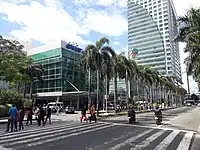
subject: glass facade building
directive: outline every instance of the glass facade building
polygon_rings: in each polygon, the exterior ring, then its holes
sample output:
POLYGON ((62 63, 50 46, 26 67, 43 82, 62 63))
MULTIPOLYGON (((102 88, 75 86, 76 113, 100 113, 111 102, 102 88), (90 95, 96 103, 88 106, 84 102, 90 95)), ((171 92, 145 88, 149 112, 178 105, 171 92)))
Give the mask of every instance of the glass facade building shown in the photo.
POLYGON ((179 47, 177 42, 172 39, 176 36, 178 32, 176 24, 176 20, 177 18, 174 6, 172 0, 128 0, 128 44, 129 54, 134 49, 138 49, 138 54, 136 57, 138 64, 146 66, 150 66, 158 71, 162 75, 177 77, 181 81, 181 71, 180 60, 179 47))
POLYGON ((79 68, 78 61, 81 55, 80 50, 80 48, 78 52, 76 49, 78 47, 66 47, 67 43, 66 43, 62 41, 62 43, 60 47, 31 55, 32 58, 36 64, 41 64, 43 68, 44 72, 43 73, 43 83, 40 82, 36 80, 33 85, 33 93, 39 93, 60 92, 64 92, 77 91, 77 89, 80 91, 86 91, 86 80, 85 73, 79 68))

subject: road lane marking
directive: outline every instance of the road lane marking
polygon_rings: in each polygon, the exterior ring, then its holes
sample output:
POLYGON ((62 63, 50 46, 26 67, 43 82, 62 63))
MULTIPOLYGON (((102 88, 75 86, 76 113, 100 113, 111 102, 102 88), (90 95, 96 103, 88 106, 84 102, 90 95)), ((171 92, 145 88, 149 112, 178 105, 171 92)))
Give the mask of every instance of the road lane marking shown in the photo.
POLYGON ((28 130, 25 132, 14 132, 14 134, 11 134, 7 133, 7 134, 0 137, 0 140, 6 139, 10 137, 15 138, 13 137, 18 137, 22 135, 25 136, 25 135, 29 135, 33 133, 33 134, 37 133, 41 133, 41 129, 43 133, 54 130, 61 129, 65 129, 69 127, 73 127, 78 125, 76 124, 72 124, 70 125, 56 126, 48 128, 42 128, 35 130, 37 131, 32 131, 28 130))
MULTIPOLYGON (((15 135, 19 136, 20 134, 29 133, 29 135, 32 131, 33 132, 41 131, 42 128, 43 132, 45 130, 51 129, 51 130, 56 128, 63 127, 67 127, 73 125, 79 125, 82 123, 76 124, 78 123, 65 123, 67 124, 56 125, 52 124, 49 126, 42 126, 34 129, 21 130, 20 132, 6 133, 8 132, 5 133, 4 131, 4 134, 0 135, 0 139, 2 139, 2 137, 13 135, 15 135)), ((24 128, 26 129, 26 127, 24 128)))
POLYGON ((136 150, 140 149, 138 150, 145 148, 147 146, 153 141, 160 136, 166 131, 162 130, 152 135, 145 140, 140 143, 136 145, 134 145, 134 147, 129 150, 136 150))
POLYGON ((189 133, 194 133, 194 134, 198 132, 195 131, 185 130, 170 128, 172 127, 164 127, 154 126, 156 127, 150 126, 146 126, 133 124, 129 124, 117 123, 107 122, 103 122, 106 124, 112 124, 122 126, 137 127, 143 128, 154 129, 166 130, 169 131, 169 130, 176 131, 184 132, 189 133))
POLYGON ((17 144, 29 142, 36 140, 39 140, 43 138, 47 138, 52 136, 56 136, 58 133, 58 135, 63 134, 66 132, 70 133, 71 132, 76 132, 78 130, 82 130, 87 128, 98 127, 104 125, 102 124, 96 124, 91 126, 90 124, 84 124, 86 125, 72 127, 63 129, 56 130, 49 132, 42 133, 44 132, 41 129, 41 133, 34 134, 26 136, 20 137, 20 140, 24 140, 22 141, 15 141, 19 139, 19 137, 13 138, 12 137, 12 136, 5 140, 0 140, 0 144, 3 143, 7 143, 4 145, 10 145, 17 144), (29 139, 32 138, 34 139, 29 139), (38 136, 40 137, 37 137, 38 136), (13 143, 12 142, 13 140, 13 143))
POLYGON ((121 135, 117 137, 112 138, 111 140, 107 141, 102 144, 98 145, 94 147, 91 146, 93 145, 86 147, 87 150, 91 150, 92 149, 93 150, 98 149, 104 146, 112 143, 116 141, 121 140, 121 139, 131 135, 135 133, 136 132, 127 132, 125 133, 124 133, 121 135))
MULTIPOLYGON (((6 144, 4 139, 3 143, 4 142, 2 145, 5 146, 20 145, 21 145, 25 144, 29 142, 33 142, 39 140, 44 140, 44 139, 58 136, 62 136, 66 134, 73 134, 73 132, 76 132, 86 130, 88 129, 89 130, 93 128, 97 128, 103 126, 102 124, 95 124, 97 125, 88 126, 84 127, 86 126, 81 126, 70 128, 63 130, 58 131, 58 130, 54 132, 54 134, 51 133, 53 132, 49 132, 47 135, 41 136, 41 134, 33 135, 23 137, 19 137, 21 138, 19 139, 23 141, 16 141, 16 138, 15 141, 11 138, 11 139, 6 140, 7 143, 6 144), (31 137, 35 137, 33 138, 31 140, 31 137), (23 138, 24 140, 21 139, 23 138), (12 141, 14 142, 11 142, 12 141)), ((106 126, 108 126, 107 124, 106 126)), ((0 142, 2 142, 1 140, 0 142)))
POLYGON ((1 146, 0 145, 0 150, 14 150, 11 148, 5 148, 1 146))
POLYGON ((154 150, 166 150, 169 145, 180 132, 178 131, 174 131, 168 135, 154 150))
MULTIPOLYGON (((96 128, 89 130, 85 130, 86 128, 84 130, 84 131, 74 133, 67 135, 60 136, 53 138, 42 141, 37 142, 26 145, 29 147, 40 145, 50 142, 57 140, 65 139, 66 138, 79 135, 87 133, 96 131, 112 127, 115 125, 107 125, 105 126, 104 126, 96 128)), ((88 127, 87 129, 89 129, 88 127)))
POLYGON ((111 150, 115 150, 120 149, 130 143, 136 140, 149 133, 153 131, 153 129, 150 129, 142 133, 138 134, 138 135, 128 139, 129 140, 125 140, 125 141, 110 148, 108 149, 111 150))
POLYGON ((189 150, 189 148, 193 135, 192 133, 186 133, 184 137, 176 150, 189 150))

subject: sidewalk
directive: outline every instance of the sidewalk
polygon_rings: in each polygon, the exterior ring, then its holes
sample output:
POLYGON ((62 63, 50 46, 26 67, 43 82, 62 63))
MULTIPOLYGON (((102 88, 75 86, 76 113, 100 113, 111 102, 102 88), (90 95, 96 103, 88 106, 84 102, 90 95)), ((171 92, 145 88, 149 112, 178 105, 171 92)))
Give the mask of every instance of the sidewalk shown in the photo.
MULTIPOLYGON (((60 113, 59 115, 53 114, 52 115, 52 121, 63 121, 74 122, 78 122, 80 121, 81 111, 76 111, 76 113, 74 114, 70 114, 60 113)), ((99 117, 96 119, 100 120, 102 118, 111 117, 115 116, 115 113, 107 113, 104 111, 100 111, 99 113, 99 117)), ((154 111, 152 110, 143 110, 139 111, 136 111, 136 113, 146 113, 154 111)), ((7 120, 9 119, 5 118, 0 118, 0 124, 7 123, 7 120)), ((123 111, 118 113, 117 115, 127 115, 128 111, 127 109, 127 111, 123 111)), ((178 108, 180 107, 170 107, 166 109, 162 109, 162 110, 166 110, 178 108)), ((25 118, 24 122, 27 121, 27 118, 25 118)), ((33 114, 33 119, 34 121, 35 117, 33 114)))

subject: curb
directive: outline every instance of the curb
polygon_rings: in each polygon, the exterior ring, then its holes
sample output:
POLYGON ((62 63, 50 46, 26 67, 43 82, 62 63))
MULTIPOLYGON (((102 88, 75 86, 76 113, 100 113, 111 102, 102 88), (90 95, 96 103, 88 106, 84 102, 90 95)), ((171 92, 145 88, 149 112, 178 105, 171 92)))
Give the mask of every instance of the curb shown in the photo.
MULTIPOLYGON (((115 114, 117 115, 114 114, 106 116, 98 117, 97 120, 101 120, 113 117, 123 116, 127 115, 127 112, 124 112, 124 114, 115 114)), ((153 112, 155 110, 147 110, 149 111, 144 111, 136 112, 136 114, 147 113, 153 112)), ((162 111, 166 111, 167 110, 179 108, 184 107, 182 106, 178 107, 174 107, 166 109, 161 109, 162 111)))

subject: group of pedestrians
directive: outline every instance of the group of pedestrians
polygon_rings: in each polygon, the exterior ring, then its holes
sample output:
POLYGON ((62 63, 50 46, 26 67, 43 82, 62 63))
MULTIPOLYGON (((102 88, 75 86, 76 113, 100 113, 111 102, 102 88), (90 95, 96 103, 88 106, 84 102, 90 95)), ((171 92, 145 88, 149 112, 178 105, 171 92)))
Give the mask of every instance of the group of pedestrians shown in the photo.
POLYGON ((41 106, 34 107, 34 109, 31 109, 31 108, 26 111, 26 113, 24 107, 20 107, 22 108, 18 111, 15 105, 13 104, 11 108, 9 109, 8 114, 9 115, 8 119, 7 128, 6 132, 9 132, 9 129, 12 132, 18 130, 18 123, 19 125, 19 130, 23 129, 24 129, 23 120, 24 122, 25 114, 27 117, 26 125, 28 125, 30 121, 30 123, 32 126, 33 114, 34 116, 35 114, 38 125, 39 126, 41 126, 41 122, 42 123, 44 127, 48 119, 49 120, 49 124, 51 124, 51 110, 48 106, 46 109, 41 106))
MULTIPOLYGON (((93 119, 95 122, 97 121, 95 109, 94 105, 92 105, 89 109, 89 114, 90 114, 89 118, 90 124, 93 119)), ((83 108, 81 112, 80 122, 81 120, 81 123, 84 119, 87 123, 88 120, 87 115, 87 108, 83 108)))

